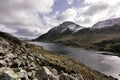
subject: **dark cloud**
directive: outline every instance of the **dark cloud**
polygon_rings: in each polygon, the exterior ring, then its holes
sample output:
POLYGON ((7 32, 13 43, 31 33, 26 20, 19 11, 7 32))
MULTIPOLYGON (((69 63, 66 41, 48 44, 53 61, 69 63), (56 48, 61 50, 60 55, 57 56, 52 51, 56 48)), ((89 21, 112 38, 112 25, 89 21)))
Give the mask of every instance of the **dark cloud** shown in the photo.
POLYGON ((20 36, 25 36, 25 35, 29 36, 33 36, 38 35, 36 31, 32 32, 27 29, 21 28, 17 29, 17 32, 14 33, 20 36))
POLYGON ((55 0, 42 0, 44 1, 38 0, 0 0, 0 27, 1 31, 4 31, 23 36, 23 35, 26 36, 31 36, 29 35, 34 36, 32 35, 36 36, 37 34, 41 34, 41 32, 45 33, 45 29, 43 27, 49 27, 47 26, 42 23, 42 19, 39 18, 39 14, 47 14, 51 12, 52 11, 52 7, 54 3, 55 0), (44 29, 44 31, 42 30, 44 29))
POLYGON ((74 19, 75 19, 77 15, 77 11, 75 9, 71 8, 70 8, 66 10, 65 11, 58 15, 56 19, 59 21, 74 21, 74 19))
POLYGON ((94 4, 88 8, 84 13, 83 11, 83 15, 87 15, 91 16, 97 13, 100 14, 98 13, 104 10, 109 7, 109 5, 104 3, 97 3, 95 4, 94 4))

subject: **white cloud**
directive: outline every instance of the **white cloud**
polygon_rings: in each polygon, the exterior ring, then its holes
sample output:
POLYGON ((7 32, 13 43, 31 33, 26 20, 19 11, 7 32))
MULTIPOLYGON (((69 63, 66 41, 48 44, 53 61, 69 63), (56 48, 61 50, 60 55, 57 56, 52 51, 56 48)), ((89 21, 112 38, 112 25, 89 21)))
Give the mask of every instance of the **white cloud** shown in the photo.
POLYGON ((114 0, 114 3, 113 0, 105 1, 107 0, 84 0, 86 1, 82 4, 85 6, 79 7, 76 8, 76 7, 66 9, 66 10, 61 13, 58 14, 56 19, 58 20, 58 24, 59 23, 66 21, 72 21, 77 23, 82 26, 89 27, 90 27, 99 21, 105 20, 107 19, 116 18, 120 17, 120 0, 114 0))
MULTIPOLYGON (((99 21, 108 19, 112 18, 116 18, 120 17, 120 0, 108 0, 110 1, 104 0, 85 0, 82 5, 84 5, 85 6, 77 7, 72 7, 72 6, 61 12, 57 11, 56 12, 51 14, 51 13, 53 10, 53 8, 52 8, 56 0, 0 0, 0 30, 8 32, 19 35, 26 36, 37 36, 47 31, 51 28, 65 21, 72 21, 78 23, 79 25, 86 26, 88 27, 93 25, 94 24, 99 21), (42 17, 40 16, 41 14, 42 16, 42 17)), ((72 4, 74 0, 67 0, 69 6, 70 6, 69 4, 72 4)), ((62 7, 62 4, 61 6, 58 7, 62 7)))
MULTIPOLYGON (((39 14, 50 14, 48 13, 52 12, 52 7, 55 1, 56 0, 0 0, 0 24, 5 26, 3 27, 0 26, 0 28, 4 28, 0 30, 3 30, 7 32, 14 33, 12 34, 19 32, 18 30, 25 29, 24 31, 32 32, 30 33, 32 34, 36 33, 34 32, 38 33, 42 32, 42 29, 38 29, 38 26, 42 28, 46 26, 40 21, 43 21, 39 18, 39 14), (13 29, 11 30, 7 30, 8 28, 13 29), (12 31, 13 30, 15 31, 12 31)), ((25 32, 21 33, 24 34, 24 33, 25 32)))
POLYGON ((85 0, 84 4, 87 5, 81 8, 76 8, 77 13, 78 17, 76 18, 76 22, 80 24, 81 25, 85 26, 89 26, 89 27, 96 23, 96 22, 104 20, 113 18, 117 18, 120 17, 120 10, 119 12, 120 8, 120 0, 113 0, 115 1, 111 0, 107 1, 108 0, 85 0))
POLYGON ((73 2, 73 0, 67 0, 68 4, 72 4, 73 2))
POLYGON ((70 8, 66 10, 65 11, 58 15, 57 20, 60 21, 64 22, 65 21, 73 21, 73 23, 77 15, 77 11, 75 9, 71 8, 70 8))
POLYGON ((0 30, 2 30, 4 32, 8 32, 12 33, 16 32, 16 30, 5 26, 6 25, 1 25, 0 23, 0 30))

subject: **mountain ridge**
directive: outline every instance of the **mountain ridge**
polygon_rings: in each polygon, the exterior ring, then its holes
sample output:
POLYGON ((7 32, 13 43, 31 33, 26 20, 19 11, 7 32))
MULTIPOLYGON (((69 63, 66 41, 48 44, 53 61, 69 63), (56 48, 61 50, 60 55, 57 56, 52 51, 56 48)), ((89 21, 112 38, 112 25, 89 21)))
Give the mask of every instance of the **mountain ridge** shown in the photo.
POLYGON ((111 26, 113 26, 117 24, 118 25, 120 25, 120 18, 116 18, 114 19, 110 19, 102 21, 100 21, 93 25, 92 28, 96 28, 100 29, 101 28, 105 28, 111 26))
POLYGON ((46 40, 51 38, 51 40, 52 40, 59 37, 64 35, 65 34, 71 34, 76 32, 83 28, 83 27, 76 24, 72 22, 68 21, 66 22, 65 22, 56 27, 55 27, 51 29, 46 33, 37 38, 36 40, 42 39, 43 37, 43 39, 46 38, 46 40), (47 37, 44 37, 45 36, 47 37))
MULTIPOLYGON (((111 26, 110 25, 108 26, 104 26, 101 28, 92 28, 94 27, 88 28, 83 28, 74 33, 69 30, 65 33, 61 35, 59 35, 53 32, 53 34, 56 34, 49 37, 48 35, 52 35, 49 32, 45 34, 44 34, 36 39, 34 40, 36 41, 51 42, 60 43, 70 46, 75 47, 79 47, 89 49, 96 49, 101 50, 100 47, 101 46, 95 46, 95 42, 97 45, 97 43, 101 43, 101 45, 103 41, 106 40, 111 40, 117 38, 119 39, 120 37, 120 25, 115 23, 115 24, 111 26)), ((114 50, 109 50, 113 48, 108 49, 106 48, 102 50, 111 51, 117 52, 114 50)), ((111 19, 114 20, 119 20, 119 18, 115 19, 111 19)), ((108 19, 107 21, 109 21, 108 19)), ((117 43, 119 43, 118 41, 117 43)), ((117 51, 119 51, 118 49, 117 51)))

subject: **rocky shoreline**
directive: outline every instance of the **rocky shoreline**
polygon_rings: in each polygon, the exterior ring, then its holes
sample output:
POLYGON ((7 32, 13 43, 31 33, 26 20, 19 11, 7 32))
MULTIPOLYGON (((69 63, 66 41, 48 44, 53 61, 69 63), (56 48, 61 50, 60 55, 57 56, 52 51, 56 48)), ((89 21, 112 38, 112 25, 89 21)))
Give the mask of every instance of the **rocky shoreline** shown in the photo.
POLYGON ((93 70, 92 70, 84 65, 84 64, 76 62, 66 56, 62 55, 56 55, 46 51, 41 47, 36 46, 31 44, 29 44, 9 35, 3 36, 3 33, 1 37, 0 35, 0 80, 117 80, 111 77, 105 76, 105 75, 93 70), (10 37, 12 38, 7 38, 10 37), (14 40, 11 40, 12 39, 14 40), (14 42, 15 41, 17 42, 14 42))

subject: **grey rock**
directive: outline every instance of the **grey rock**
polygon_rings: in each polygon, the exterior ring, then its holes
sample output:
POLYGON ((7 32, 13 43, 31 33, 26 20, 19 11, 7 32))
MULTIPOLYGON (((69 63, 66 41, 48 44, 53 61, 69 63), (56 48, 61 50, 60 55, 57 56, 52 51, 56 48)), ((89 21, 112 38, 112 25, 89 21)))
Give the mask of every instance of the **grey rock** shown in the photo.
POLYGON ((59 79, 62 80, 70 80, 70 78, 68 74, 64 73, 60 75, 59 79))
POLYGON ((35 77, 39 80, 58 80, 58 77, 54 76, 50 70, 46 67, 44 66, 42 69, 37 71, 35 76, 37 76, 35 77))
POLYGON ((0 80, 19 80, 19 77, 12 69, 8 68, 7 69, 3 71, 5 72, 0 75, 0 80))
POLYGON ((0 68, 3 67, 7 66, 6 65, 6 62, 4 60, 0 60, 0 68))

